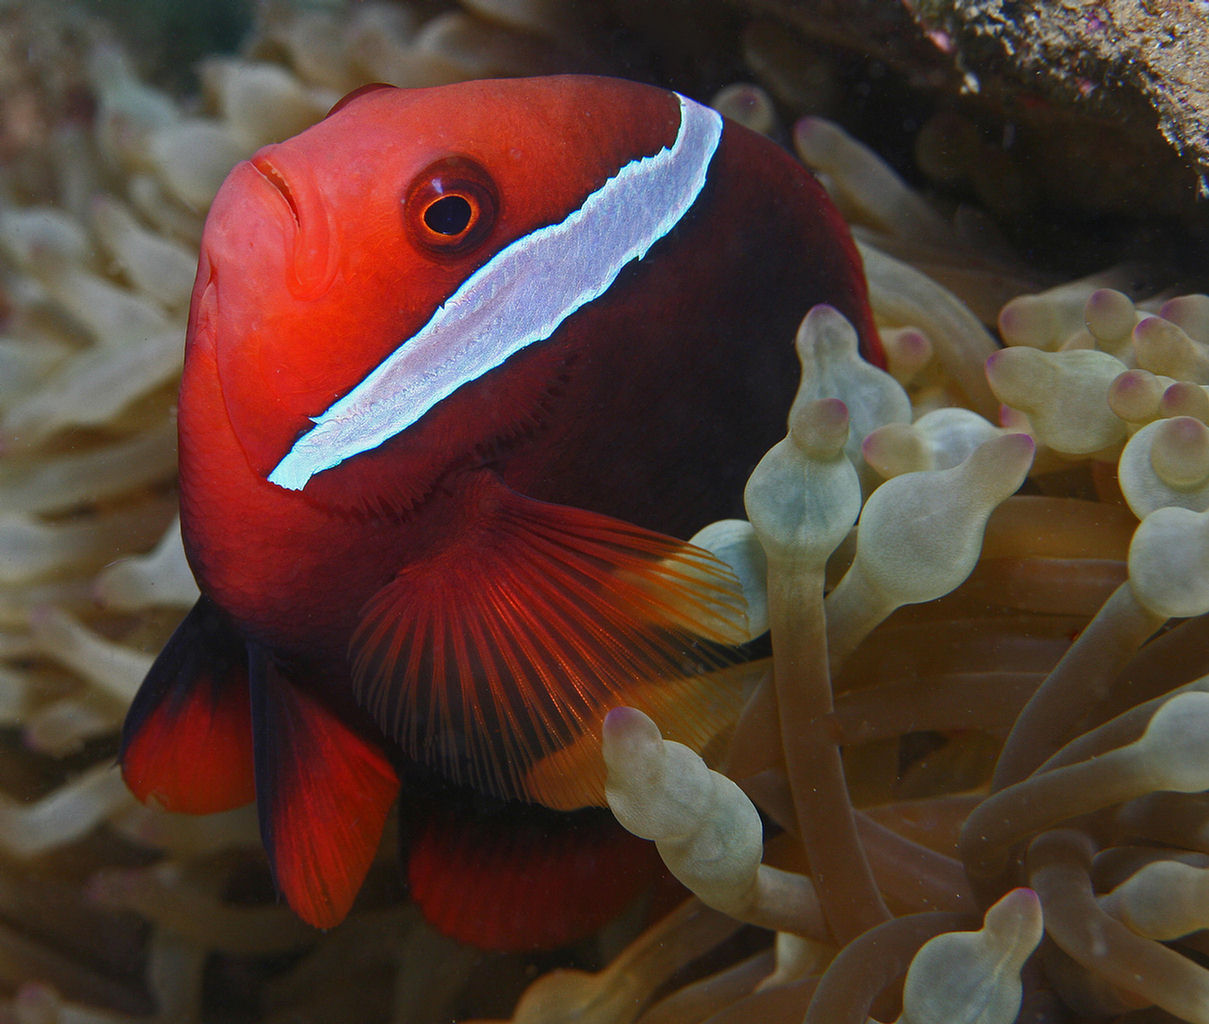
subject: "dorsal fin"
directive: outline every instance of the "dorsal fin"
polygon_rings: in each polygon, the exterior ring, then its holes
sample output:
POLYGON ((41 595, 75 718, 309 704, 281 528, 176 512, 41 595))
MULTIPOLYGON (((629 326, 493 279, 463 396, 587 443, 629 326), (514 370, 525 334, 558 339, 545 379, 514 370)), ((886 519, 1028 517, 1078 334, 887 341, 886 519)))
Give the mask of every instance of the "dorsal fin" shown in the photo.
POLYGON ((398 777, 380 748, 346 723, 323 702, 285 677, 267 652, 254 647, 251 657, 252 714, 255 733, 255 777, 261 833, 277 888, 300 918, 319 928, 331 928, 346 916, 379 845, 386 817, 399 791, 398 777))
POLYGON ((682 686, 679 701, 642 699, 662 680, 684 680, 733 663, 738 657, 731 647, 745 638, 746 614, 740 587, 727 567, 703 549, 596 513, 539 502, 513 492, 492 474, 483 472, 464 478, 440 547, 407 566, 367 604, 352 642, 354 688, 360 702, 409 755, 452 780, 501 797, 546 800, 565 808, 602 802, 598 777, 566 780, 556 797, 533 789, 530 768, 598 732, 605 713, 617 704, 653 705, 664 732, 708 738, 719 731, 719 716, 733 717, 735 707, 707 685, 682 686))
POLYGON ((137 798, 174 812, 202 814, 227 810, 247 803, 254 799, 252 733, 249 701, 246 644, 216 607, 203 595, 186 616, 158 656, 135 697, 124 723, 119 759, 126 784, 137 798))

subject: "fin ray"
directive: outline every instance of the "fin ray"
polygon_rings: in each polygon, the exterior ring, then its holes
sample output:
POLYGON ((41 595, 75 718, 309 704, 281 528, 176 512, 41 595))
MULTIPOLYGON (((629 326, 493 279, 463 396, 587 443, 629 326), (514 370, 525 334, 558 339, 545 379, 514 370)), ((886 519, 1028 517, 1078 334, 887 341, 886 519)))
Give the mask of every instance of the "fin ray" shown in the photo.
MULTIPOLYGON (((654 694, 653 682, 697 677, 741 660, 732 648, 745 638, 746 612, 741 591, 729 568, 703 549, 596 513, 538 502, 511 491, 493 475, 482 472, 466 486, 443 547, 407 566, 367 603, 352 643, 354 689, 360 703, 409 755, 455 781, 506 798, 552 800, 562 809, 603 802, 603 787, 598 777, 569 780, 557 796, 544 784, 539 795, 529 780, 532 766, 594 734, 609 709, 654 694)), ((677 699, 646 700, 665 730, 702 744, 720 731, 722 716, 734 716, 734 705, 700 684, 676 690, 677 699)))

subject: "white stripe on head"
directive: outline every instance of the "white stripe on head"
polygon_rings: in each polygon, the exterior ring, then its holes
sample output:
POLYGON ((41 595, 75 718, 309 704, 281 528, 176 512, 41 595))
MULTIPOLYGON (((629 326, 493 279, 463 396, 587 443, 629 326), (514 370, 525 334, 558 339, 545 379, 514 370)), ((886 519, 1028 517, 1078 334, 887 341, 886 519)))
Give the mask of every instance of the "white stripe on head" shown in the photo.
POLYGON ((299 438, 267 478, 270 482, 291 490, 301 490, 312 476, 379 445, 409 427, 454 391, 484 375, 530 345, 548 338, 575 311, 605 293, 625 266, 644 255, 682 219, 704 187, 709 166, 722 134, 722 120, 716 112, 679 95, 681 120, 673 145, 625 165, 561 222, 538 229, 508 245, 470 276, 417 333, 400 345, 346 395, 312 420, 315 426, 299 438))

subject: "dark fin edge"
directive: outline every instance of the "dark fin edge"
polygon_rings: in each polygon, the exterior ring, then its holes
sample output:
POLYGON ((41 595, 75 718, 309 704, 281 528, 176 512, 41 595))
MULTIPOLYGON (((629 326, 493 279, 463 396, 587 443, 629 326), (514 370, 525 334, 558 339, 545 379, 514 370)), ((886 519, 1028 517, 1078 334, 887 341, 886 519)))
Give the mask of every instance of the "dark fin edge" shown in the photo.
POLYGON ((169 811, 196 814, 214 813, 247 804, 254 798, 253 743, 245 643, 215 605, 203 596, 181 622, 152 666, 129 709, 123 727, 119 759, 125 783, 140 801, 155 804, 169 811))

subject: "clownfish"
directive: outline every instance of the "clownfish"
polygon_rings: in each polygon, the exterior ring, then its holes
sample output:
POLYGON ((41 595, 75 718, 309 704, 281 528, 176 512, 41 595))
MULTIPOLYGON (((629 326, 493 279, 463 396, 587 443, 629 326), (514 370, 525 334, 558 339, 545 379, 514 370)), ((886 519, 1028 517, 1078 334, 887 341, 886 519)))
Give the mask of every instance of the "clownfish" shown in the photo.
POLYGON ((153 665, 125 721, 119 763, 134 795, 173 811, 208 814, 254 801, 277 890, 306 922, 329 928, 346 916, 374 856, 391 806, 399 801, 412 895, 438 928, 482 946, 510 949, 557 945, 604 924, 643 884, 649 846, 621 832, 602 806, 602 773, 590 752, 605 712, 622 703, 647 708, 668 734, 702 745, 726 703, 718 694, 745 616, 739 587, 724 565, 683 540, 709 521, 742 514, 743 483, 762 454, 783 435, 799 372, 792 341, 799 319, 817 302, 833 304, 858 328, 866 358, 882 361, 859 259, 843 221, 813 177, 778 146, 682 95, 626 81, 572 76, 471 82, 428 89, 362 88, 297 137, 264 148, 232 170, 209 210, 192 297, 179 404, 180 505, 185 549, 202 595, 153 665))

